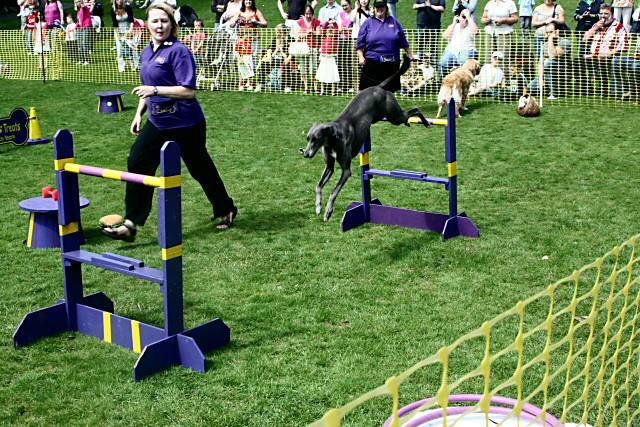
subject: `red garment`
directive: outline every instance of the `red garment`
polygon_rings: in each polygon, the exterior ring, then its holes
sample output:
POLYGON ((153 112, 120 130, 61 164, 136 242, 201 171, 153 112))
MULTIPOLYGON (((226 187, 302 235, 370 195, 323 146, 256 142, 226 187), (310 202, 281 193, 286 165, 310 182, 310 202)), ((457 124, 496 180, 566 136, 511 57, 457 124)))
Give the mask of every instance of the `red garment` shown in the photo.
POLYGON ((143 31, 143 30, 146 26, 145 22, 142 19, 134 18, 133 23, 133 28, 132 32, 133 36, 138 38, 142 35, 143 31))
POLYGON ((244 39, 240 39, 236 42, 235 51, 240 55, 252 55, 253 53, 253 48, 252 43, 250 40, 244 39))
POLYGON ((324 55, 337 55, 337 41, 335 36, 324 36, 321 42, 320 53, 324 55))
POLYGON ((324 55, 333 55, 337 54, 337 46, 338 26, 336 22, 330 23, 326 22, 321 25, 320 33, 322 37, 320 49, 320 53, 324 55))
POLYGON ((314 33, 320 25, 320 20, 314 17, 311 22, 307 23, 303 16, 296 21, 298 25, 299 29, 299 41, 306 41, 311 48, 318 48, 319 44, 318 39, 314 33))
POLYGON ((600 57, 601 51, 603 48, 609 51, 617 50, 619 52, 627 50, 628 44, 627 30, 621 22, 614 21, 611 25, 602 31, 602 30, 595 33, 591 49, 592 54, 597 58, 600 57))
POLYGON ((250 28, 257 28, 257 13, 253 12, 255 13, 252 16, 248 17, 244 17, 240 15, 237 20, 237 24, 239 27, 250 28))
POLYGON ((37 11, 32 11, 26 18, 26 28, 30 30, 34 30, 36 28, 37 24, 39 21, 39 15, 37 11))
POLYGON ((194 53, 200 53, 199 50, 200 50, 204 47, 204 43, 206 39, 206 34, 203 32, 196 32, 191 35, 189 47, 193 54, 194 53))

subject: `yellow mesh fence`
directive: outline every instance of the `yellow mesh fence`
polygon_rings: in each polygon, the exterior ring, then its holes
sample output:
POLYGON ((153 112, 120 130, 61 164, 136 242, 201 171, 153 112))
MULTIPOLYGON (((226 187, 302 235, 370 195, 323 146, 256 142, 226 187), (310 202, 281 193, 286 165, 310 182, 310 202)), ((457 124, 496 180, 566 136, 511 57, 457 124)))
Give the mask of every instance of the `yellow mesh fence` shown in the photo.
POLYGON ((441 409, 452 412, 454 406, 449 402, 453 394, 478 393, 477 401, 453 421, 443 418, 442 426, 463 424, 464 414, 481 413, 487 420, 480 425, 504 425, 505 421, 489 423, 490 404, 498 395, 516 400, 509 415, 516 418, 519 425, 550 425, 553 415, 561 422, 586 423, 595 426, 640 426, 640 288, 638 272, 638 242, 640 235, 636 235, 596 260, 491 320, 403 372, 387 380, 385 384, 359 397, 339 408, 328 411, 322 419, 312 423, 312 427, 338 427, 346 415, 365 402, 380 396, 390 396, 393 402, 389 425, 398 426, 407 424, 418 411, 441 409), (409 413, 400 412, 400 385, 419 373, 428 378, 440 377, 439 384, 419 384, 426 396, 435 396, 420 403, 409 413), (535 405, 543 411, 535 417, 524 417, 523 409, 529 404, 535 405))
MULTIPOLYGON (((472 90, 472 102, 511 102, 522 94, 525 88, 545 102, 563 103, 568 105, 615 103, 622 100, 628 105, 635 105, 640 99, 638 84, 640 69, 638 34, 629 35, 627 48, 622 54, 608 59, 585 59, 584 55, 590 51, 591 42, 582 40, 583 33, 554 33, 539 37, 533 32, 516 31, 504 36, 490 36, 480 29, 473 42, 473 49, 458 49, 451 46, 441 31, 422 31, 407 29, 407 35, 413 50, 420 58, 402 78, 401 97, 414 97, 418 100, 436 100, 442 77, 467 58, 478 58, 483 68, 472 90)), ((355 52, 355 39, 351 32, 325 31, 305 37, 285 27, 241 30, 232 28, 206 29, 200 32, 187 28, 181 30, 181 40, 193 49, 198 67, 198 88, 207 90, 257 91, 351 96, 357 90, 359 75, 355 52)), ((139 80, 137 69, 141 50, 148 42, 148 31, 138 28, 123 35, 109 28, 68 31, 60 29, 23 31, 13 30, 0 32, 0 78, 39 80, 45 79, 120 84, 136 84, 139 80)))

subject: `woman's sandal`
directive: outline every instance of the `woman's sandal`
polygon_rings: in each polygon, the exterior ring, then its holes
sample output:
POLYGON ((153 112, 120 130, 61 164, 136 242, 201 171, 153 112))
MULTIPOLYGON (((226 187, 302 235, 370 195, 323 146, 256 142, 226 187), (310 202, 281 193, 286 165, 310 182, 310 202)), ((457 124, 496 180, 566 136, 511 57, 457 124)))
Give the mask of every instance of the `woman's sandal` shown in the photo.
POLYGON ((226 215, 222 217, 221 221, 215 226, 219 230, 226 230, 230 228, 232 226, 236 219, 238 214, 238 209, 234 206, 232 210, 226 215))
POLYGON ((113 227, 106 227, 102 228, 101 233, 115 240, 122 240, 130 243, 134 241, 137 233, 137 230, 134 224, 129 220, 125 220, 121 225, 113 227))

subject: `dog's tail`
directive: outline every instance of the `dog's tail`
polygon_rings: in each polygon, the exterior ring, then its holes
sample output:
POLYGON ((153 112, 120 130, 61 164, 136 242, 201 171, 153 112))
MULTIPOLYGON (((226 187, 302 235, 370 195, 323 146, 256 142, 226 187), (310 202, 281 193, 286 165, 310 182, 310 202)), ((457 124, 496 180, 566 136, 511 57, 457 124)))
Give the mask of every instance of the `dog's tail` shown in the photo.
POLYGON ((399 70, 379 84, 377 85, 385 90, 389 90, 386 86, 393 80, 398 77, 402 75, 410 68, 411 62, 411 61, 406 54, 403 56, 403 60, 399 70))

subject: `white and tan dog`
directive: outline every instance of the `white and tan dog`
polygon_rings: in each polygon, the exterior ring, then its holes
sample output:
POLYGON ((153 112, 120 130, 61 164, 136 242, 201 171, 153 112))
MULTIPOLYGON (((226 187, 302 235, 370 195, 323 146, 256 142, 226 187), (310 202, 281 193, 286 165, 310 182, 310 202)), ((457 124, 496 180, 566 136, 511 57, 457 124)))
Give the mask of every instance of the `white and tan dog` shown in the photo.
POLYGON ((440 117, 443 107, 453 98, 455 102, 455 107, 456 117, 460 117, 460 109, 465 109, 465 107, 470 87, 474 80, 480 71, 480 65, 478 61, 474 59, 468 59, 462 66, 454 70, 444 78, 438 96, 439 109, 436 118, 440 117))

